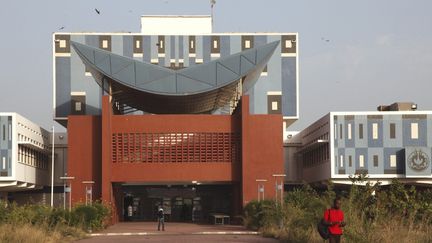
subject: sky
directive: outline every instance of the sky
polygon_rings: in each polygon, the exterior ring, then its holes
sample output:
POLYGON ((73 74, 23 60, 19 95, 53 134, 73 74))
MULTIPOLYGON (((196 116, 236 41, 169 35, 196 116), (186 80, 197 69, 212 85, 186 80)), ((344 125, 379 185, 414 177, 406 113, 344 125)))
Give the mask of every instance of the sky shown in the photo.
MULTIPOLYGON (((419 110, 432 110, 432 13, 432 1, 426 0, 366 0, 358 1, 336 0, 268 0, 264 1, 228 0, 217 0, 214 9, 214 32, 299 32, 299 92, 300 118, 288 130, 301 130, 331 111, 374 111, 378 105, 402 101, 417 102, 419 110)), ((54 125, 57 131, 65 129, 53 121, 52 94, 52 34, 64 26, 63 32, 110 32, 123 31, 140 32, 140 15, 184 15, 191 14, 210 15, 210 0, 76 0, 72 1, 58 0, 33 1, 13 0, 1 0, 0 8, 0 112, 17 112, 48 130, 54 125), (102 13, 96 14, 95 7, 102 13)))

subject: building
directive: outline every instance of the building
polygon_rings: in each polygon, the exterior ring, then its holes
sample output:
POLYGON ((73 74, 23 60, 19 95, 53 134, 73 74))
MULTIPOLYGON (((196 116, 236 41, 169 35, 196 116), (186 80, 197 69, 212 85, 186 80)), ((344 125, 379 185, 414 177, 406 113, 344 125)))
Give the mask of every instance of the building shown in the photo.
MULTIPOLYGON (((12 200, 22 204, 30 201, 49 204, 50 203, 51 167, 52 134, 46 130, 20 115, 16 113, 8 112, 0 112, 0 199, 7 200, 12 200)), ((57 175, 63 175, 65 168, 65 156, 61 156, 66 149, 67 145, 66 143, 67 139, 66 134, 57 134, 57 137, 66 138, 57 140, 62 140, 63 145, 60 146, 61 141, 56 141, 55 152, 59 156, 55 158, 55 170, 57 175)), ((56 186, 62 185, 62 183, 57 177, 56 186)), ((62 200, 61 198, 55 201, 62 200)), ((62 196, 58 194, 57 197, 62 196)))
POLYGON ((141 20, 142 33, 53 33, 54 87, 54 119, 66 127, 68 131, 68 175, 75 178, 72 182, 72 203, 83 201, 89 192, 87 183, 91 182, 90 192, 93 199, 101 199, 114 207, 113 221, 126 220, 153 220, 157 205, 163 205, 171 220, 204 221, 213 213, 223 213, 234 216, 240 214, 243 205, 257 198, 257 190, 265 190, 266 198, 275 197, 274 185, 283 181, 283 150, 282 131, 298 118, 298 39, 296 33, 212 33, 210 16, 143 16, 141 20))
POLYGON ((351 184, 350 176, 357 174, 367 174, 370 181, 378 181, 384 184, 390 183, 392 179, 397 178, 402 182, 417 185, 427 185, 432 183, 431 155, 432 151, 432 111, 416 111, 417 106, 412 103, 396 103, 390 106, 379 106, 378 111, 360 112, 331 112, 286 141, 285 145, 286 157, 290 159, 289 164, 297 175, 287 179, 294 181, 305 181, 311 183, 319 183, 330 180, 337 184, 351 184))

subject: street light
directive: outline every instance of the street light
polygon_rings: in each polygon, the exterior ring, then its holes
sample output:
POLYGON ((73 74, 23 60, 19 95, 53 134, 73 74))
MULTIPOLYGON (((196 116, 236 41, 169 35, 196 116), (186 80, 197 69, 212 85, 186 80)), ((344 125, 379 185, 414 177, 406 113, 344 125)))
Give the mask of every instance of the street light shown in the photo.
POLYGON ((96 182, 92 181, 82 181, 83 184, 85 184, 85 190, 86 200, 86 204, 87 206, 89 201, 90 205, 92 204, 92 190, 93 184, 96 182))
POLYGON ((258 183, 258 202, 262 200, 264 200, 265 191, 264 190, 264 186, 265 185, 261 184, 268 181, 265 179, 258 179, 254 180, 258 183), (262 198, 261 196, 262 194, 262 198))
POLYGON ((278 199, 278 190, 280 190, 280 198, 281 208, 283 205, 283 186, 284 182, 283 178, 287 175, 283 174, 274 174, 271 176, 275 177, 275 191, 276 193, 275 197, 276 203, 278 199), (280 185, 278 182, 278 178, 282 178, 281 183, 280 185))
POLYGON ((64 177, 60 177, 61 180, 63 180, 64 188, 64 193, 63 191, 64 197, 63 199, 64 203, 64 209, 66 208, 65 197, 65 193, 68 192, 69 194, 69 211, 71 211, 71 198, 72 184, 70 180, 76 179, 74 178, 76 177, 65 176, 64 177), (66 182, 69 181, 69 185, 68 189, 66 186, 66 182), (65 189, 67 188, 68 190, 65 189))

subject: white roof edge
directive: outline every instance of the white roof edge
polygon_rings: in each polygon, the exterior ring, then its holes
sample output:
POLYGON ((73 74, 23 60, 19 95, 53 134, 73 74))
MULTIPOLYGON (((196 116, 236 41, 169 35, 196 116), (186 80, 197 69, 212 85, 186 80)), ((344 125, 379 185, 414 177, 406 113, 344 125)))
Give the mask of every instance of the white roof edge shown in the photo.
POLYGON ((172 18, 176 18, 183 17, 192 18, 190 17, 197 18, 211 18, 211 15, 141 15, 141 17, 155 17, 172 18))
MULTIPOLYGON (((84 31, 80 32, 53 32, 53 35, 80 35, 84 34, 89 35, 140 35, 145 36, 150 34, 144 34, 140 32, 127 32, 129 31, 121 32, 97 32, 89 31, 87 32, 84 31)), ((199 34, 204 36, 207 35, 211 36, 212 35, 298 35, 298 32, 226 32, 216 33, 212 32, 214 33, 207 33, 199 34)), ((198 35, 193 33, 189 34, 188 33, 180 34, 182 35, 198 35)), ((168 35, 172 35, 170 34, 165 34, 168 35)))
POLYGON ((344 111, 337 112, 333 111, 329 113, 332 115, 403 115, 408 114, 406 115, 413 114, 432 114, 432 110, 425 110, 421 111, 358 111, 342 112, 344 111))

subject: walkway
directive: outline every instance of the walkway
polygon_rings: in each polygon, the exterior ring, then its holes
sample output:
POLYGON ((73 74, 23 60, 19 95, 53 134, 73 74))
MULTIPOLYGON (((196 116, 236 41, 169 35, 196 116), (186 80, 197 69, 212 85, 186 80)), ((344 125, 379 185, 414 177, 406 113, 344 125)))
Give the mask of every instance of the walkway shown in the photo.
POLYGON ((246 230, 243 226, 223 225, 202 225, 187 223, 165 223, 165 231, 157 231, 157 222, 122 222, 109 227, 105 230, 91 234, 89 238, 78 241, 83 243, 114 242, 140 242, 144 241, 149 242, 204 242, 222 242, 226 243, 231 242, 254 242, 273 243, 279 241, 272 239, 264 238, 258 234, 258 232, 246 230))

